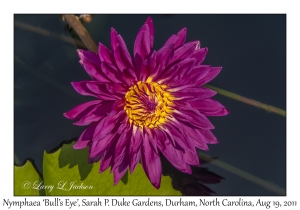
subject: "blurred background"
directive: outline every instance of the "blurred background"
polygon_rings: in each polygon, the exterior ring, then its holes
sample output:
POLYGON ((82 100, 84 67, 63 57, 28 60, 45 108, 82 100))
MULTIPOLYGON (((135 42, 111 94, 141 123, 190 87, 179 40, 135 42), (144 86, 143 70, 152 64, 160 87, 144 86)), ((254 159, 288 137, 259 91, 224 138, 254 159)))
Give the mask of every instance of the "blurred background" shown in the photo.
MULTIPOLYGON (((85 128, 73 125, 71 120, 66 119, 62 114, 75 106, 91 99, 75 93, 70 83, 74 81, 88 80, 89 77, 79 63, 76 51, 78 47, 73 39, 78 39, 75 33, 59 15, 14 15, 14 142, 15 164, 21 164, 28 158, 33 159, 38 170, 42 172, 42 160, 44 151, 49 152, 63 141, 78 137, 85 128)), ((201 46, 209 49, 204 65, 223 66, 221 73, 209 84, 285 110, 286 106, 286 15, 152 15, 155 31, 154 49, 159 49, 172 34, 176 34, 182 27, 187 27, 187 41, 200 40, 201 46)), ((210 150, 202 153, 216 158, 220 161, 252 175, 272 185, 286 189, 286 118, 231 99, 218 94, 214 98, 219 101, 230 110, 230 114, 224 117, 209 117, 215 127, 213 131, 221 144, 209 145, 210 150)), ((137 33, 149 15, 93 15, 90 23, 82 22, 96 43, 101 42, 110 48, 110 28, 114 27, 122 36, 125 41, 130 52, 133 53, 133 44, 137 33)), ((211 162, 204 165, 212 172, 224 178, 219 184, 206 184, 217 195, 278 195, 278 193, 249 181, 243 174, 227 169, 211 162)))

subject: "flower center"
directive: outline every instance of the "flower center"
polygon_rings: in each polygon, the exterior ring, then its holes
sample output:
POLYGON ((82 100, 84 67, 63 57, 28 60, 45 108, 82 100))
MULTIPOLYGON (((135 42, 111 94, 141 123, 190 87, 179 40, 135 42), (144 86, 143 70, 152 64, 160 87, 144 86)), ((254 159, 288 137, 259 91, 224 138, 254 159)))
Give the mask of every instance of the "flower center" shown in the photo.
POLYGON ((139 81, 134 85, 130 87, 125 96, 125 100, 126 100, 124 108, 129 118, 130 123, 132 123, 137 126, 141 128, 145 127, 148 128, 156 128, 167 121, 167 116, 171 114, 173 110, 170 105, 172 105, 172 99, 174 99, 170 92, 166 91, 166 85, 161 84, 151 81, 151 77, 149 77, 146 82, 139 81))

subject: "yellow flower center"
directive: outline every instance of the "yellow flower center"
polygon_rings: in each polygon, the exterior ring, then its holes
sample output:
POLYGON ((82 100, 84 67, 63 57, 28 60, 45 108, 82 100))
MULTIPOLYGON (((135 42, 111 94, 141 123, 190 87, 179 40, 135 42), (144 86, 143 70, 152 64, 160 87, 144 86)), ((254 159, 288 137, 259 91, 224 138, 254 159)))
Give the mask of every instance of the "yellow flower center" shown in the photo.
POLYGON ((136 84, 130 87, 125 96, 125 104, 124 108, 129 118, 129 122, 140 128, 146 127, 147 128, 156 128, 167 121, 167 117, 173 112, 171 105, 173 104, 172 101, 175 98, 169 93, 171 92, 166 91, 167 86, 165 85, 154 82, 152 82, 152 77, 150 77, 144 82, 140 81, 136 84))

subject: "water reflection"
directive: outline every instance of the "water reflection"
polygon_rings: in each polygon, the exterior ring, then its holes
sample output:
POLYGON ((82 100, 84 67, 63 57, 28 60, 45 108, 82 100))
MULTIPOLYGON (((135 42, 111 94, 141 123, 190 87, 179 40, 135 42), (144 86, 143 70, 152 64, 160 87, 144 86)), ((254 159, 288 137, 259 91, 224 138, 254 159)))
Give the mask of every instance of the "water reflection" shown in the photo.
POLYGON ((205 184, 217 184, 221 182, 224 178, 215 173, 210 171, 207 167, 202 166, 212 161, 217 158, 214 158, 209 161, 200 159, 201 166, 197 167, 191 166, 192 174, 188 174, 180 171, 172 165, 163 157, 161 157, 163 169, 163 175, 169 175, 172 179, 172 184, 175 190, 180 190, 183 195, 190 196, 209 196, 217 193, 213 191, 205 184))

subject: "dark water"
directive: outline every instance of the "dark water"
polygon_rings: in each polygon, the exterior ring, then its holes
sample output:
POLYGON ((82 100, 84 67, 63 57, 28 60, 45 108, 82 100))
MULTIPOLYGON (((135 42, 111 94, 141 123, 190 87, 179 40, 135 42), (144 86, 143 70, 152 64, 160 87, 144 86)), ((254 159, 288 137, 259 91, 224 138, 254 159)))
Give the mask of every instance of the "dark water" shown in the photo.
MULTIPOLYGON (((88 76, 78 62, 75 44, 66 42, 52 36, 48 36, 32 31, 28 28, 21 28, 15 22, 24 23, 50 32, 59 36, 63 35, 72 37, 58 15, 15 15, 14 40, 14 151, 21 163, 27 158, 32 158, 40 171, 42 167, 42 159, 44 150, 49 151, 64 141, 80 135, 84 127, 74 126, 71 121, 64 118, 62 114, 82 102, 89 101, 88 97, 81 96, 72 89, 70 82, 75 81, 88 80, 88 76)), ((223 70, 210 84, 286 110, 286 15, 153 15, 155 30, 155 41, 154 48, 159 49, 171 34, 176 33, 183 27, 187 27, 188 31, 187 41, 200 40, 202 47, 208 47, 209 51, 204 63, 216 66, 223 66, 223 70)), ((210 118, 216 128, 213 132, 221 143, 217 145, 210 145, 210 150, 204 154, 215 157, 219 160, 284 189, 286 188, 286 118, 242 103, 217 94, 215 98, 227 107, 232 112, 227 116, 210 118)), ((109 46, 110 27, 114 27, 122 36, 126 42, 129 50, 133 51, 133 45, 136 34, 149 15, 94 15, 91 24, 84 24, 94 40, 109 46)), ((244 176, 240 176, 231 171, 210 163, 205 165, 210 171, 225 178, 221 183, 217 184, 206 185, 218 195, 278 195, 273 191, 269 190, 248 180, 244 176)))

